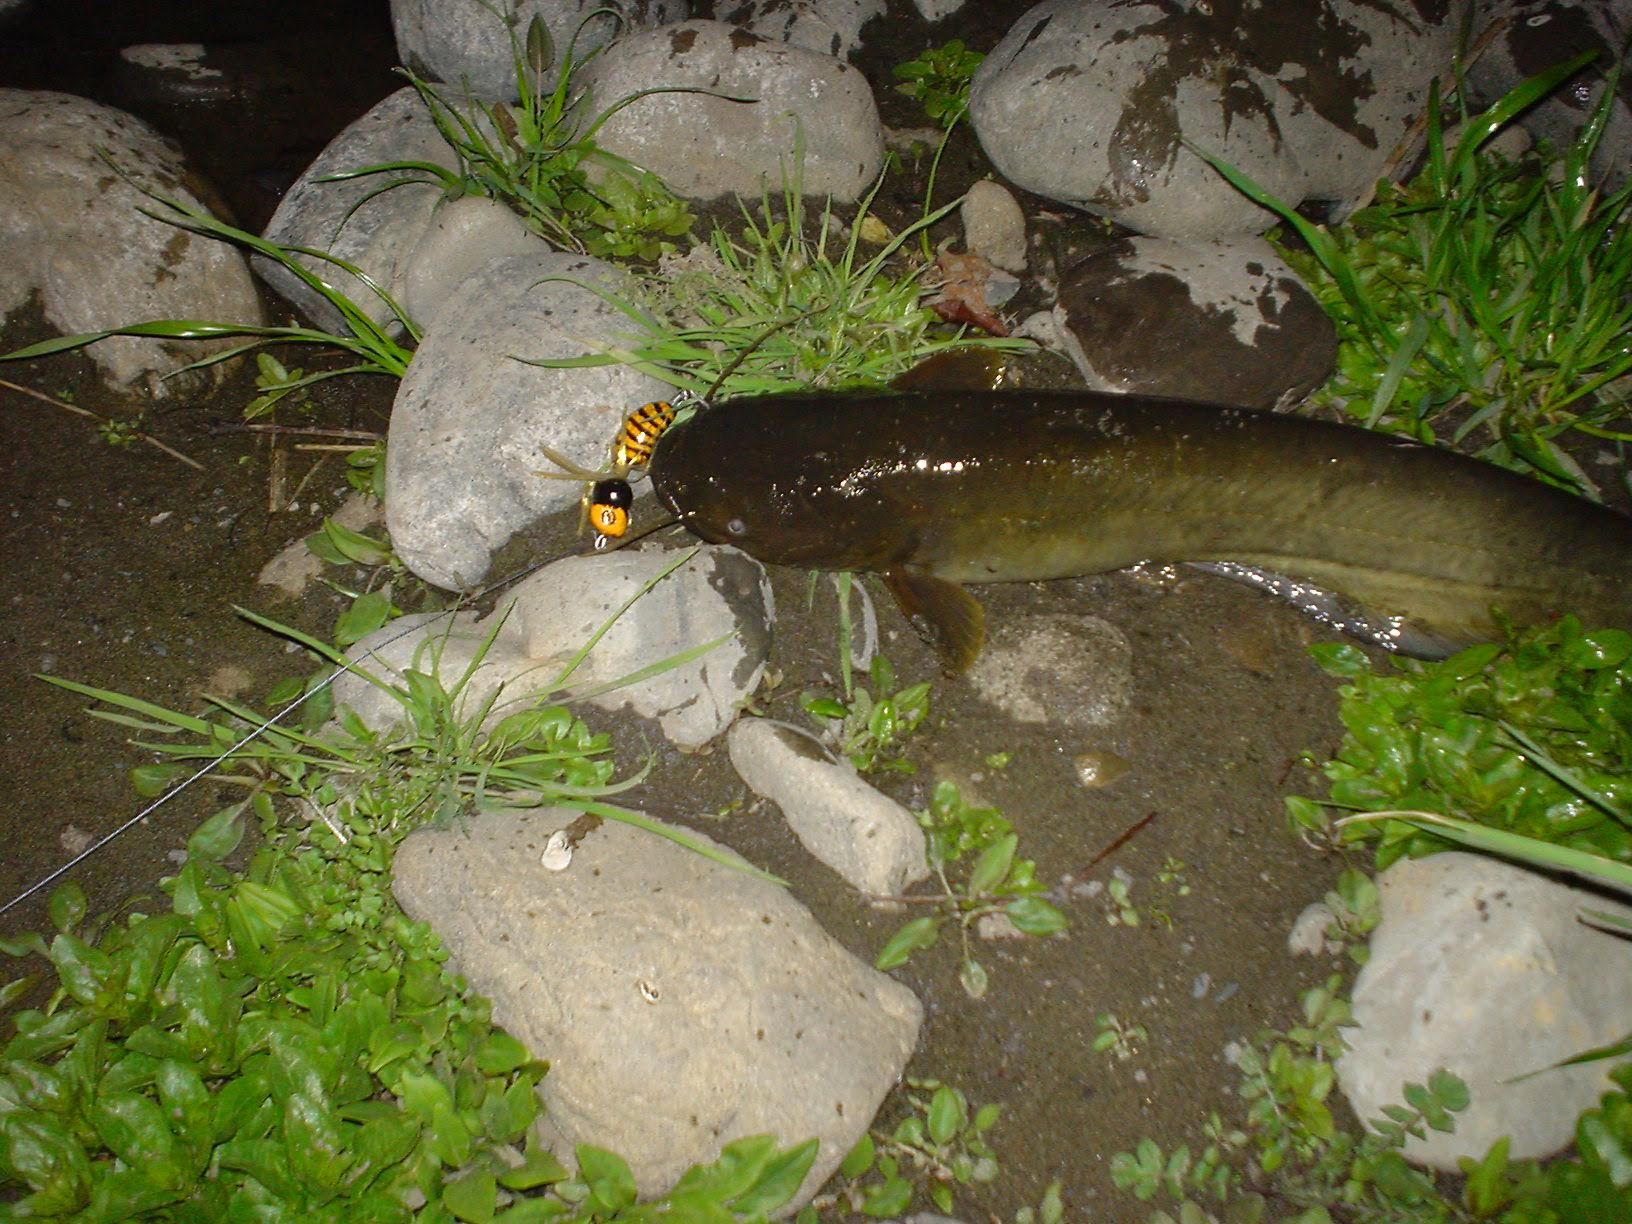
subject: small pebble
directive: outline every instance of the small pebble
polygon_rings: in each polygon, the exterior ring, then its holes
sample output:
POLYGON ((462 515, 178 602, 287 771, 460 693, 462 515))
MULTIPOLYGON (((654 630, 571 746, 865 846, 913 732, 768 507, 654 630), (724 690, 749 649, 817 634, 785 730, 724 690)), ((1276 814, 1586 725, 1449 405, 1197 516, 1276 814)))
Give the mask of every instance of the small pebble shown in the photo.
POLYGON ((1076 755, 1072 762, 1079 785, 1087 789, 1092 789, 1108 786, 1126 774, 1130 768, 1129 761, 1115 753, 1090 751, 1076 755))

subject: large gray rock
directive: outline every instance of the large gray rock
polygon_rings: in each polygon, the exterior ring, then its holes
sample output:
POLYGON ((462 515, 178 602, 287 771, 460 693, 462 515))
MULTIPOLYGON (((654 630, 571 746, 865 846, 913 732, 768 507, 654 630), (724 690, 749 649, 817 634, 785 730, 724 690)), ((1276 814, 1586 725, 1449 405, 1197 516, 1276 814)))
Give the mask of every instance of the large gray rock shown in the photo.
POLYGON ((1006 177, 1024 188, 1104 216, 1140 232, 1173 238, 1216 238, 1264 230, 1275 218, 1251 203, 1186 146, 1198 147, 1230 163, 1291 205, 1315 199, 1349 206, 1368 194, 1391 151, 1420 111, 1431 80, 1449 62, 1467 0, 1380 5, 1363 0, 1315 0, 1297 5, 1248 0, 1185 4, 1161 0, 1045 0, 1023 16, 985 59, 972 84, 970 115, 981 145, 1006 177))
POLYGON ((1405 1153, 1417 1162, 1454 1172, 1458 1157, 1480 1158, 1498 1137, 1511 1136, 1511 1159, 1545 1158, 1572 1141, 1577 1116, 1608 1088, 1608 1060, 1549 1070, 1555 1063, 1624 1037, 1632 1010, 1632 947, 1625 939, 1584 925, 1577 918, 1583 908, 1632 916, 1632 908, 1487 856, 1456 852, 1396 863, 1378 878, 1383 916, 1371 939, 1371 956, 1352 989, 1354 1027, 1343 1031, 1351 1049, 1337 1063, 1338 1081, 1358 1116, 1369 1120, 1400 1101, 1404 1082, 1424 1082, 1438 1068, 1448 1069, 1468 1083, 1472 1106, 1457 1116, 1454 1134, 1433 1131, 1408 1141, 1405 1153))
POLYGON ((715 4, 713 16, 716 20, 738 26, 762 37, 835 57, 847 58, 860 47, 862 26, 886 13, 885 0, 722 0, 715 4))
POLYGON ((800 169, 791 163, 796 141, 803 140, 803 193, 853 201, 876 177, 883 163, 883 134, 872 92, 861 73, 831 56, 772 41, 717 21, 691 21, 623 37, 606 49, 583 73, 596 112, 644 89, 669 88, 712 92, 662 92, 643 97, 611 116, 596 138, 605 149, 649 169, 679 194, 710 198, 732 193, 755 196, 800 169))
MULTIPOLYGON (((440 186, 405 172, 389 172, 341 181, 323 181, 329 176, 396 161, 425 161, 455 172, 458 166, 452 149, 439 134, 427 108, 414 88, 406 87, 388 96, 334 138, 288 191, 262 235, 273 242, 325 251, 350 263, 393 296, 399 295, 410 258, 431 224, 443 192, 440 186)), ((344 318, 325 298, 279 264, 256 257, 256 271, 320 326, 332 332, 343 332, 344 318)), ((333 263, 302 256, 302 263, 327 285, 342 293, 378 323, 392 324, 392 310, 372 289, 333 263)))
POLYGON ((769 658, 775 609, 769 580, 759 562, 731 547, 697 547, 691 559, 660 582, 657 577, 677 560, 677 552, 654 548, 626 548, 610 554, 565 558, 525 580, 515 587, 513 624, 506 626, 521 635, 525 653, 535 658, 562 658, 574 653, 628 601, 634 599, 569 679, 573 689, 583 690, 607 684, 713 641, 720 644, 689 663, 593 698, 595 705, 611 709, 625 707, 657 720, 666 738, 682 748, 698 748, 723 733, 758 686, 769 658), (636 599, 643 584, 657 584, 636 599))
MULTIPOLYGON (((620 31, 684 20, 691 9, 687 0, 511 0, 496 4, 479 0, 392 0, 390 11, 401 61, 425 79, 448 83, 462 98, 467 90, 480 100, 515 100, 518 96, 514 48, 524 44, 533 16, 541 17, 556 49, 555 67, 570 49, 578 61, 605 44, 620 31)), ((546 87, 554 87, 554 71, 545 74, 546 87)))
POLYGON ((540 862, 552 832, 573 822, 574 812, 481 812, 466 832, 421 830, 404 841, 396 854, 394 891, 406 912, 431 924, 447 946, 453 966, 493 1003, 494 1018, 552 1066, 538 1090, 545 1109, 540 1135, 564 1161, 581 1141, 613 1149, 627 1159, 642 1196, 661 1194, 691 1164, 714 1160, 723 1144, 767 1132, 788 1145, 816 1136, 821 1146, 798 1200, 808 1200, 864 1131, 913 1050, 922 1010, 910 991, 859 962, 821 930, 807 911, 782 889, 621 823, 607 822, 583 834, 564 870, 550 871, 540 862))
POLYGON ((1091 387, 1102 390, 1141 393, 1267 409, 1300 399, 1332 373, 1337 351, 1335 328, 1325 310, 1268 243, 1256 236, 1215 243, 1180 243, 1152 237, 1119 241, 1084 260, 1062 278, 1054 317, 1066 350, 1091 387))
POLYGON ((626 414, 668 391, 666 385, 624 364, 574 369, 542 368, 522 359, 578 357, 604 344, 627 343, 632 321, 598 293, 623 287, 623 274, 609 264, 584 256, 550 252, 537 257, 515 256, 488 261, 451 292, 415 355, 396 397, 387 445, 387 523, 395 549, 412 571, 431 584, 450 589, 471 589, 486 576, 493 554, 517 531, 580 501, 582 483, 534 475, 554 468, 540 448, 548 446, 587 469, 603 468, 626 414))
MULTIPOLYGON (((362 672, 400 687, 406 668, 437 676, 449 691, 465 676, 456 711, 468 717, 492 700, 493 721, 563 689, 584 693, 713 642, 719 643, 687 663, 589 698, 600 709, 626 708, 657 721, 666 738, 683 749, 696 749, 723 732, 758 685, 768 660, 773 609, 769 585, 760 564, 735 549, 702 549, 675 569, 680 554, 660 549, 626 549, 610 554, 563 558, 518 584, 489 616, 421 614, 399 618, 355 644, 347 654, 362 672), (566 666, 646 583, 656 583, 616 620, 569 676, 566 666)), ((403 704, 363 674, 347 673, 334 683, 335 703, 351 708, 367 726, 381 731, 403 720, 403 704)))
POLYGON ((929 875, 924 832, 910 812, 868 784, 847 760, 831 758, 816 741, 796 729, 767 718, 743 718, 733 724, 728 739, 730 759, 739 776, 757 794, 773 801, 805 848, 862 893, 894 896, 929 875))
MULTIPOLYGON (((243 257, 237 248, 150 217, 142 210, 167 211, 143 190, 161 194, 196 208, 204 208, 177 148, 140 120, 103 105, 63 93, 0 89, 0 322, 36 294, 46 318, 66 335, 161 319, 195 319, 228 324, 261 324, 265 318, 243 257)), ((123 391, 137 385, 155 398, 198 392, 217 383, 225 367, 215 366, 166 380, 164 376, 239 341, 188 342, 115 336, 86 350, 110 385, 123 391)))

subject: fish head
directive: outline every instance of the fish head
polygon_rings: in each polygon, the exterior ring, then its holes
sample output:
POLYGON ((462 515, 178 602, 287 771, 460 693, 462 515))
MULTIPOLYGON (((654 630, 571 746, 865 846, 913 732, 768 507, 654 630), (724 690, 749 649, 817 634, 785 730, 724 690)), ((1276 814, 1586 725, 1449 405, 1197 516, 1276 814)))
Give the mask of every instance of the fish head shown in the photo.
POLYGON ((900 518, 870 481, 859 480, 853 464, 835 464, 820 449, 781 438, 773 445, 757 446, 751 429, 732 431, 703 415, 673 427, 658 448, 649 471, 656 496, 686 529, 709 543, 733 545, 764 563, 832 570, 884 569, 911 550, 900 518))

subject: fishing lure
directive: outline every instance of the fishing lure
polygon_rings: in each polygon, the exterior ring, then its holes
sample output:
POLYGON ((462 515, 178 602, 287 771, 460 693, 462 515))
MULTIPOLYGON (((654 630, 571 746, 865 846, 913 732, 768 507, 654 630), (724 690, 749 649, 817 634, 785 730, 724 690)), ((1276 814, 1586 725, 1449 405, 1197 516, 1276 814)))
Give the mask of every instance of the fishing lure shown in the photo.
POLYGON ((607 469, 596 471, 581 467, 548 447, 540 448, 545 456, 561 470, 557 472, 534 472, 539 477, 584 481, 588 487, 583 500, 584 517, 595 534, 595 548, 599 550, 624 537, 630 526, 633 491, 627 477, 633 470, 645 468, 651 460, 657 441, 674 422, 680 407, 702 403, 696 396, 682 395, 672 401, 652 401, 637 408, 626 417, 611 447, 611 463, 607 469))

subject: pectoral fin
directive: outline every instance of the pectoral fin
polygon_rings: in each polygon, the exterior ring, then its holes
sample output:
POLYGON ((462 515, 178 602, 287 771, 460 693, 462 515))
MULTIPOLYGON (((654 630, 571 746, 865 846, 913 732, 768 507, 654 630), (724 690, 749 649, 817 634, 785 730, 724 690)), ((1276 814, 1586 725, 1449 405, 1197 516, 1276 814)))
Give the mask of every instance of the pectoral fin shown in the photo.
POLYGON ((936 649, 948 674, 965 672, 979 654, 984 639, 984 615, 982 607, 961 585, 917 571, 898 569, 885 572, 882 576, 902 612, 913 625, 936 649))

